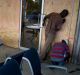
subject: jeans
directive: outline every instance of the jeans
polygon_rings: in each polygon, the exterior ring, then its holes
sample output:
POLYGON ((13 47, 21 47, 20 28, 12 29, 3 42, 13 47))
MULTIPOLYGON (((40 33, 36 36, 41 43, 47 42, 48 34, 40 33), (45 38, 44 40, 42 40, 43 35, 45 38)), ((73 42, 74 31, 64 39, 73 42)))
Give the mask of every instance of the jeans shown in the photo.
POLYGON ((53 65, 64 66, 64 61, 59 62, 53 61, 52 62, 53 65))

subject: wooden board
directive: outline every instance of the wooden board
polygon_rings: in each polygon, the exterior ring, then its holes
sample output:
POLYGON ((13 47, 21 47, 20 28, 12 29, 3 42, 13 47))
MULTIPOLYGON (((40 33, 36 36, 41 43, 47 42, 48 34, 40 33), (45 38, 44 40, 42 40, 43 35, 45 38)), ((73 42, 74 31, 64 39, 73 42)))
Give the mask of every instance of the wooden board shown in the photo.
MULTIPOLYGON (((44 7, 44 14, 46 15, 52 12, 58 12, 58 13, 62 11, 64 9, 68 9, 69 10, 69 14, 66 18, 66 22, 63 27, 61 31, 59 31, 56 37, 55 41, 53 41, 53 43, 57 41, 61 41, 63 39, 67 40, 68 38, 69 42, 68 42, 70 47, 71 53, 72 51, 74 39, 74 37, 76 26, 77 17, 78 11, 79 0, 45 0, 44 7)), ((43 40, 45 40, 44 37, 44 31, 43 29, 42 41, 42 46, 41 46, 43 49, 43 46, 45 43, 43 40)))
POLYGON ((17 48, 19 44, 19 27, 20 13, 20 0, 0 0, 0 37, 5 45, 12 47, 13 47, 17 48))

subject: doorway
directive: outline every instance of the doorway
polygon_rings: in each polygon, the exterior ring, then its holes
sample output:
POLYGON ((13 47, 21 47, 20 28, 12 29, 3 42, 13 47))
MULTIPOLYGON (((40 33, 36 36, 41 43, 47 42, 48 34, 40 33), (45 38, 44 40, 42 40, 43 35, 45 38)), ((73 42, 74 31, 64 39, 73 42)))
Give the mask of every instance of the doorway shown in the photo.
POLYGON ((21 32, 20 47, 23 47, 21 48, 25 49, 33 47, 37 49, 39 49, 40 45, 40 39, 41 35, 40 34, 42 26, 41 24, 42 24, 41 20, 42 16, 41 17, 42 12, 41 9, 42 11, 42 0, 22 0, 22 15, 21 20, 22 18, 21 23, 21 32))

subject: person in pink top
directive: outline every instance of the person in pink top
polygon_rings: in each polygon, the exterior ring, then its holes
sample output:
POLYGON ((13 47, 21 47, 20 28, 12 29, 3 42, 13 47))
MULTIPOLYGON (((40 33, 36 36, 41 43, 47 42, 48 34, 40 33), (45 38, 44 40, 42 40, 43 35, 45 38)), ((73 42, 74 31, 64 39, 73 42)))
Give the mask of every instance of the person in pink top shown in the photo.
POLYGON ((63 57, 67 54, 65 53, 69 53, 69 48, 65 40, 60 41, 62 42, 58 42, 53 45, 49 55, 50 55, 50 57, 52 64, 57 65, 64 65, 65 59, 65 57, 63 57))

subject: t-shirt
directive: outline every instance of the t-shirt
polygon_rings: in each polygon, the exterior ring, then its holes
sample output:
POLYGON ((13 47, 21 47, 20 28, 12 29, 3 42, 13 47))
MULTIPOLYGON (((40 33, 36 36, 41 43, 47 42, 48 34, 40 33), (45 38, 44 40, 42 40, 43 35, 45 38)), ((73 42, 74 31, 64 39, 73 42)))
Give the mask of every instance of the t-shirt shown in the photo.
POLYGON ((68 50, 68 45, 61 42, 59 43, 55 43, 53 46, 51 51, 50 52, 50 57, 52 61, 64 61, 64 56, 65 54, 68 50))

